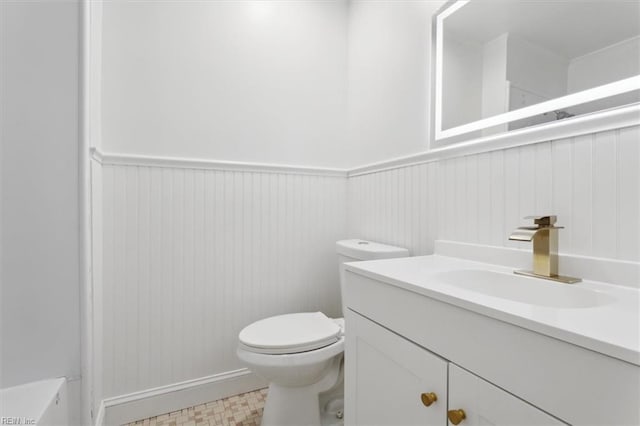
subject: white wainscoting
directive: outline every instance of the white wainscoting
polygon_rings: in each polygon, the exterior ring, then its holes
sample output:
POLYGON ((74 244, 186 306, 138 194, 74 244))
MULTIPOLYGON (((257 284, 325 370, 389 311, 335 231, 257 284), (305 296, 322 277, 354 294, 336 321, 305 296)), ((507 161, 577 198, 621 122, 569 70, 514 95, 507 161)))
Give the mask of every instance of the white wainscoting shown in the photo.
POLYGON ((640 127, 630 127, 585 136, 439 160, 374 172, 360 171, 347 179, 342 171, 253 166, 243 170, 240 164, 209 163, 160 159, 124 160, 118 156, 94 155, 95 163, 103 163, 101 167, 92 167, 94 192, 103 191, 93 202, 94 233, 101 233, 102 242, 94 237, 94 326, 97 375, 95 401, 151 390, 194 379, 224 374, 243 368, 235 356, 236 336, 241 327, 262 317, 289 312, 320 310, 331 316, 340 315, 338 278, 334 242, 349 235, 409 248, 414 255, 432 253, 435 239, 499 246, 529 248, 527 244, 507 241, 509 231, 526 222, 522 217, 530 214, 553 213, 559 215, 561 252, 639 262, 640 206, 640 127))
POLYGON ((322 311, 331 316, 340 315, 338 272, 334 248, 335 241, 346 236, 346 179, 342 176, 276 171, 207 170, 202 164, 198 168, 143 165, 110 164, 105 161, 102 167, 103 193, 103 271, 102 333, 103 399, 240 369, 244 366, 237 360, 235 353, 237 335, 242 327, 260 318, 295 311, 322 311))
POLYGON ((406 247, 414 254, 427 254, 433 252, 433 240, 439 239, 499 246, 529 248, 528 244, 508 241, 509 233, 518 226, 527 223, 522 217, 534 214, 549 213, 558 215, 558 224, 565 227, 560 233, 560 251, 564 253, 636 261, 640 261, 640 170, 640 127, 636 126, 572 138, 442 160, 350 177, 348 186, 349 235, 406 247))

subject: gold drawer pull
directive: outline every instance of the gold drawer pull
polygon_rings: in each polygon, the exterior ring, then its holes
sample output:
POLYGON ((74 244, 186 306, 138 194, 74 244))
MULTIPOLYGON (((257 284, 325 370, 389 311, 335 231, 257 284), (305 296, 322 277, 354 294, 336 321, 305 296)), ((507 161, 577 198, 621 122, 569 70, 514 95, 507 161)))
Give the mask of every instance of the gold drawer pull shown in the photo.
POLYGON ((449 420, 453 425, 457 425, 461 423, 466 417, 465 411, 461 409, 458 409, 454 410, 449 410, 447 414, 449 420))
POLYGON ((422 393, 421 395, 421 399, 423 404, 428 407, 437 400, 437 396, 434 392, 430 392, 428 393, 422 393))

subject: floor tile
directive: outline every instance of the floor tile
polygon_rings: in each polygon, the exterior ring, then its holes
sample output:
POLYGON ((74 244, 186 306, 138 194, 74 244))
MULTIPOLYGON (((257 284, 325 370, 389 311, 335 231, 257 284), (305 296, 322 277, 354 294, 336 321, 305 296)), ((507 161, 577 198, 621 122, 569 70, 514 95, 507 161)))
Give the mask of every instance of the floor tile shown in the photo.
POLYGON ((164 426, 259 426, 260 424, 267 393, 267 388, 246 393, 219 400, 206 403, 150 418, 130 423, 124 426, 145 426, 149 425, 164 426))

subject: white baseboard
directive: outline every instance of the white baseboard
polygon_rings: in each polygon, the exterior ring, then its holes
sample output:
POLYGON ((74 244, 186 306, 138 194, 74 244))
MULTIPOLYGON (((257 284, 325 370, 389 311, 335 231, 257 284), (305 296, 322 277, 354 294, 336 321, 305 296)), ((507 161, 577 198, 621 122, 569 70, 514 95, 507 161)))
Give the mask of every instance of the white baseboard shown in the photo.
POLYGON ((103 400, 96 418, 95 426, 115 426, 151 417, 250 391, 265 387, 269 384, 263 379, 246 369, 232 371, 183 382, 110 398, 103 400))

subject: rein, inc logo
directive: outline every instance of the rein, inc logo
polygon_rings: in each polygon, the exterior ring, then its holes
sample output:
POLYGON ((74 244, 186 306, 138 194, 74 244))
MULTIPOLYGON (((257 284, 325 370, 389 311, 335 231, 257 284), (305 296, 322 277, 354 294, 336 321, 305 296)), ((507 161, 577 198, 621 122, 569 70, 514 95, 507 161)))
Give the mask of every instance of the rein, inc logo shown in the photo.
POLYGON ((35 425, 37 421, 33 418, 23 417, 6 417, 2 416, 4 417, 0 417, 0 425, 35 425))

